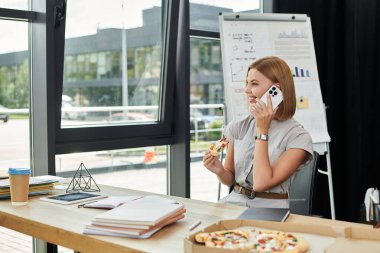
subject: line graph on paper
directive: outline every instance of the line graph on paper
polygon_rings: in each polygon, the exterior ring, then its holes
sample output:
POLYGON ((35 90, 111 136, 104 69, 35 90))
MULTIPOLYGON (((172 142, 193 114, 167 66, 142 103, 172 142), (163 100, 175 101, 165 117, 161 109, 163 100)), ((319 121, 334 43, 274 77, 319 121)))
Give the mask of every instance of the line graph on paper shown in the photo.
POLYGON ((256 58, 245 59, 241 59, 237 58, 239 59, 233 59, 230 64, 231 78, 232 80, 230 81, 235 82, 244 82, 244 84, 246 80, 246 76, 249 64, 253 62, 255 59, 256 58))
POLYGON ((224 42, 223 49, 225 53, 225 64, 227 76, 232 83, 245 82, 248 66, 257 59, 268 55, 271 50, 272 45, 267 42, 268 30, 266 24, 259 22, 252 28, 252 22, 246 21, 232 22, 228 21, 223 23, 223 32, 224 42))
POLYGON ((230 66, 231 76, 232 82, 245 82, 246 74, 248 66, 252 62, 256 59, 256 53, 254 40, 253 33, 241 32, 234 33, 230 33, 231 52, 230 59, 230 66))

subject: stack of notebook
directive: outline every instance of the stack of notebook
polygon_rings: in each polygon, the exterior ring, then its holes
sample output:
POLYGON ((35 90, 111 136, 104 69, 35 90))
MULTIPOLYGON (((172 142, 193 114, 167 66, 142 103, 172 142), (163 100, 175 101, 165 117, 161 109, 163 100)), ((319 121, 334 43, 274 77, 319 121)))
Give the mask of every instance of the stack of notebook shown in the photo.
POLYGON ((158 196, 150 195, 128 201, 118 207, 95 216, 90 225, 86 225, 84 232, 86 234, 107 235, 123 237, 138 238, 148 238, 163 227, 184 218, 185 209, 184 205, 173 200, 158 196))
POLYGON ((5 179, 9 178, 8 172, 8 168, 0 168, 0 179, 5 179))
MULTIPOLYGON (((54 185, 59 181, 53 178, 48 177, 44 177, 40 176, 42 177, 31 177, 29 181, 29 196, 37 195, 46 194, 50 193, 54 188, 54 185)), ((0 181, 0 199, 9 199, 10 197, 10 186, 9 179, 3 179, 1 180, 0 181)))

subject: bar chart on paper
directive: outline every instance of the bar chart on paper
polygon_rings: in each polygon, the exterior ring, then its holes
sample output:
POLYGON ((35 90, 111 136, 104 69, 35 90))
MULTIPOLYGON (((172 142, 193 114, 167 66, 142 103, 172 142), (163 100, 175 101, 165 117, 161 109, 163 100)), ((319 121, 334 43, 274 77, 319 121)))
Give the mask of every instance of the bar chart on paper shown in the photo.
POLYGON ((296 66, 292 69, 291 70, 293 77, 311 77, 310 72, 308 69, 301 68, 297 66, 296 66))

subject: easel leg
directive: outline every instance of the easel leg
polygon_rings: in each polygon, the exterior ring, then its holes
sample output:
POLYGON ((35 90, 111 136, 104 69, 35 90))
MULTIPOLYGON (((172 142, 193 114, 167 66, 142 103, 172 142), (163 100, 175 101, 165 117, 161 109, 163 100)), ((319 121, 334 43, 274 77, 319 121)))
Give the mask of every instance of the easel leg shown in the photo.
POLYGON ((329 144, 327 143, 325 143, 325 151, 327 151, 323 154, 326 155, 326 160, 327 170, 325 171, 318 169, 318 172, 327 176, 328 180, 329 193, 331 212, 331 219, 335 220, 336 219, 335 214, 335 207, 334 202, 333 189, 331 163, 330 157, 329 144))
POLYGON ((335 209, 333 191, 332 175, 331 170, 331 164, 330 155, 329 146, 327 143, 327 152, 326 157, 327 171, 329 190, 330 203, 331 211, 331 217, 334 221, 336 219, 335 214, 335 209))

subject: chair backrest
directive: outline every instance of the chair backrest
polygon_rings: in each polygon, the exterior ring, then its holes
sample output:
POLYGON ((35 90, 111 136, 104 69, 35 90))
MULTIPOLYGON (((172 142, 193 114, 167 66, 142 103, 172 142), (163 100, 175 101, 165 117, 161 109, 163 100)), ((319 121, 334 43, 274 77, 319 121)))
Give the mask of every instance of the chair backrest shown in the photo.
POLYGON ((315 175, 318 169, 318 160, 319 154, 314 150, 314 157, 312 161, 302 167, 297 171, 294 179, 291 185, 289 194, 290 208, 290 213, 304 215, 311 215, 312 209, 312 202, 314 185, 315 175))

